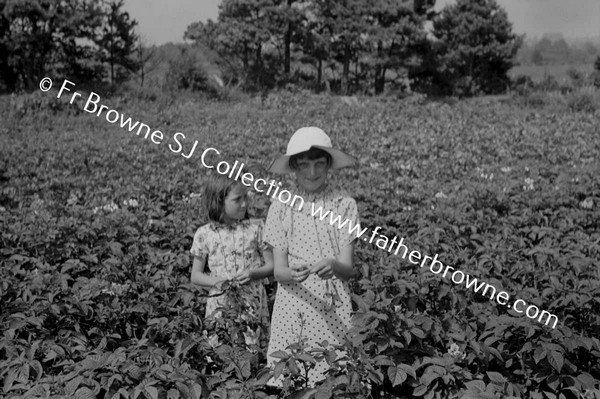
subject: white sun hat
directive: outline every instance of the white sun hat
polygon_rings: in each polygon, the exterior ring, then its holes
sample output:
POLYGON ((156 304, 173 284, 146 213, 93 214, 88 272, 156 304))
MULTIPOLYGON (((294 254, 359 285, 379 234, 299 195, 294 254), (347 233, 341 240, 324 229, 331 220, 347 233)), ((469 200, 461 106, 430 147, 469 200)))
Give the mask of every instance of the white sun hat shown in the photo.
POLYGON ((307 151, 313 148, 317 148, 330 154, 332 161, 331 169, 335 170, 350 166, 354 164, 357 159, 339 150, 332 147, 332 143, 330 137, 321 129, 317 127, 304 127, 299 129, 293 134, 288 143, 286 154, 273 161, 269 168, 270 172, 282 174, 295 172, 290 167, 289 163, 290 157, 307 151))

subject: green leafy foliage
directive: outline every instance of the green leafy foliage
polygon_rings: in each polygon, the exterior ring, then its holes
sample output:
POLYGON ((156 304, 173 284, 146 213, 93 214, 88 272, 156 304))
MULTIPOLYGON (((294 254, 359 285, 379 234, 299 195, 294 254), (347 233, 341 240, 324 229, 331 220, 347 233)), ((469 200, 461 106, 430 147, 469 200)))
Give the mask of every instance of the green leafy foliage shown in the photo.
POLYGON ((0 6, 0 92, 31 91, 38 87, 39 79, 48 75, 54 78, 64 77, 81 83, 100 84, 105 77, 107 68, 110 83, 120 83, 138 68, 138 62, 131 58, 136 49, 137 38, 133 31, 137 22, 130 19, 128 13, 122 10, 123 2, 117 0, 101 3, 90 0, 51 1, 45 0, 2 0, 0 6))
POLYGON ((511 24, 504 9, 494 0, 459 0, 454 4, 446 6, 434 20, 432 33, 438 40, 435 44, 436 48, 437 76, 441 84, 446 87, 447 93, 462 96, 476 95, 482 93, 495 93, 504 91, 508 84, 507 73, 513 65, 513 59, 523 39, 513 33, 511 24))
MULTIPOLYGON (((200 141, 199 148, 217 147, 226 161, 238 160, 253 167, 255 176, 270 178, 265 169, 274 155, 283 151, 290 133, 309 122, 329 131, 335 144, 358 157, 358 169, 340 171, 336 179, 356 197, 363 227, 381 226, 383 235, 404 237, 407 247, 438 256, 440 260, 559 317, 555 329, 433 274, 401 257, 359 240, 356 251, 357 278, 353 280, 354 326, 347 342, 336 349, 324 342, 319 348, 307 348, 301 340, 283 352, 273 370, 265 369, 268 331, 263 322, 248 317, 241 304, 223 310, 221 319, 203 319, 207 294, 190 284, 190 246, 195 229, 205 222, 198 195, 206 172, 197 154, 189 160, 91 115, 69 112, 69 107, 43 112, 46 102, 40 102, 35 112, 15 112, 14 107, 34 100, 20 96, 0 108, 3 117, 0 185, 0 354, 1 396, 8 397, 193 398, 272 398, 277 396, 264 385, 271 376, 280 377, 289 397, 320 398, 591 398, 600 396, 600 298, 598 206, 600 194, 597 184, 598 155, 597 114, 545 111, 507 102, 463 101, 452 105, 433 102, 360 99, 360 105, 351 106, 334 97, 281 94, 239 103, 161 99, 151 103, 122 98, 107 99, 105 103, 171 135, 179 131, 200 141), (320 358, 331 366, 326 379, 313 388, 306 384, 306 371, 320 358), (334 348, 345 355, 336 359, 334 348)), ((268 199, 255 194, 252 214, 264 217, 268 199)), ((238 286, 227 286, 232 296, 239 295, 238 286)))
POLYGON ((214 77, 210 77, 207 71, 207 66, 202 63, 198 56, 182 48, 180 55, 169 61, 169 72, 167 76, 168 81, 167 85, 178 90, 189 90, 195 92, 201 92, 210 97, 216 97, 219 95, 218 84, 214 77))
POLYGON ((434 0, 410 1, 334 0, 329 1, 267 0, 258 1, 240 0, 226 0, 221 3, 218 21, 196 22, 188 27, 184 37, 209 48, 218 54, 221 67, 226 75, 232 75, 231 81, 240 82, 248 89, 270 89, 277 84, 282 85, 291 81, 299 84, 304 79, 309 80, 314 88, 332 90, 342 93, 365 91, 378 94, 384 91, 386 82, 396 82, 405 77, 407 68, 411 70, 423 63, 424 50, 428 48, 425 22, 433 16, 434 0))
POLYGON ((284 15, 282 15, 282 0, 263 0, 259 1, 239 0, 224 0, 219 7, 220 11, 218 21, 197 22, 189 25, 183 37, 206 46, 218 54, 220 62, 224 68, 229 80, 244 85, 247 89, 254 90, 272 87, 279 71, 273 67, 271 60, 273 53, 263 50, 269 41, 280 43, 284 15))
POLYGON ((134 31, 137 21, 131 20, 128 13, 122 10, 124 4, 124 0, 112 0, 111 2, 102 4, 102 30, 97 33, 94 39, 100 54, 99 59, 108 65, 110 84, 116 84, 123 83, 130 75, 134 71, 138 68, 138 63, 134 56, 136 49, 138 38, 134 31))

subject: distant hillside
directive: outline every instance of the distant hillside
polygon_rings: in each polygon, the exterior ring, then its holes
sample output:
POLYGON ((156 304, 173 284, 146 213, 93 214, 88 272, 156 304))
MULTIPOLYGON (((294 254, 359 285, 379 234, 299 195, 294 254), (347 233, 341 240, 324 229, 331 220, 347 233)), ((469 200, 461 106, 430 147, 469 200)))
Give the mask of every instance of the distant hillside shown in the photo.
POLYGON ((566 41, 570 45, 574 44, 577 45, 584 44, 587 42, 591 43, 597 46, 600 46, 600 35, 595 36, 581 37, 566 37, 561 33, 548 33, 541 36, 526 36, 524 42, 528 45, 534 45, 544 38, 548 39, 551 41, 556 41, 562 39, 566 41))
POLYGON ((587 38, 565 38, 562 33, 549 33, 540 38, 526 38, 522 46, 517 54, 517 60, 519 64, 524 66, 531 65, 588 65, 593 64, 595 60, 600 54, 600 36, 587 38))

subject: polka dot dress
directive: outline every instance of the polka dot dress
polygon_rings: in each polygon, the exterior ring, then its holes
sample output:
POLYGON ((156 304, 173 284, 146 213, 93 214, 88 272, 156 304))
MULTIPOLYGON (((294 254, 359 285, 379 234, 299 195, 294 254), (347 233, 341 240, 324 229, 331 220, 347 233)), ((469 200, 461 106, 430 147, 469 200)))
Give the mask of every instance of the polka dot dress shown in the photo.
MULTIPOLYGON (((290 344, 306 339, 306 350, 319 347, 324 340, 330 345, 342 344, 351 323, 351 299, 348 283, 335 278, 323 281, 319 276, 312 274, 304 282, 279 283, 271 321, 271 333, 267 355, 269 365, 273 366, 279 359, 272 356, 275 351, 285 351, 290 344)), ((288 264, 290 268, 314 264, 325 258, 334 258, 344 246, 351 244, 356 237, 348 232, 347 225, 340 229, 337 224, 330 225, 328 215, 322 222, 318 216, 312 217, 313 209, 323 206, 323 211, 332 210, 335 217, 341 214, 342 222, 347 219, 352 222, 352 227, 358 223, 358 214, 355 200, 344 196, 337 190, 327 189, 315 196, 305 193, 299 193, 306 200, 303 209, 298 211, 298 201, 293 208, 278 201, 274 201, 269 210, 265 227, 264 240, 274 247, 288 252, 288 264)), ((324 373, 329 367, 323 359, 309 374, 309 384, 312 385, 325 377, 324 373)), ((269 382, 275 385, 281 385, 281 380, 269 382)))

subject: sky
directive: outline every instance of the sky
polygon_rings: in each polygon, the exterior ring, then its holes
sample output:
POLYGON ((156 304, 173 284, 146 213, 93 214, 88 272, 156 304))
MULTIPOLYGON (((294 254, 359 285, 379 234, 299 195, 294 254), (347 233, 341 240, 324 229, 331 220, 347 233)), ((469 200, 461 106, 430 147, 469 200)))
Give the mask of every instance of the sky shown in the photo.
MULTIPOLYGON (((539 37, 546 33, 561 33, 567 38, 600 37, 600 0, 497 0, 499 4, 505 8, 516 33, 525 33, 529 39, 539 37)), ((220 0, 125 0, 125 8, 133 19, 138 21, 138 32, 148 45, 183 41, 183 35, 188 25, 194 22, 217 18, 220 0)), ((441 8, 455 0, 438 0, 436 8, 441 8)))

